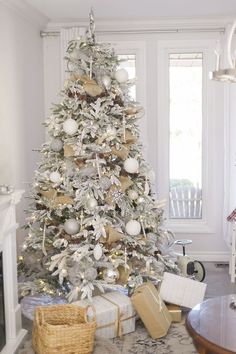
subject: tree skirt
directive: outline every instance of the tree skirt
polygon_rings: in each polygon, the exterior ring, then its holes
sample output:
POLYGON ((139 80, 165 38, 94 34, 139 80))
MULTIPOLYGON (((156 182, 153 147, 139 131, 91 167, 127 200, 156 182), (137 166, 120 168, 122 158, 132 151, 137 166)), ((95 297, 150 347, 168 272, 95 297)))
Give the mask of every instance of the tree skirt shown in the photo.
MULTIPOLYGON (((159 340, 152 340, 141 323, 137 321, 136 331, 125 336, 121 339, 108 340, 101 338, 96 339, 94 354, 158 354, 195 354, 197 353, 185 328, 184 322, 172 324, 167 335, 159 340)), ((24 348, 19 350, 17 354, 34 354, 31 345, 31 341, 26 341, 24 347, 24 348)))

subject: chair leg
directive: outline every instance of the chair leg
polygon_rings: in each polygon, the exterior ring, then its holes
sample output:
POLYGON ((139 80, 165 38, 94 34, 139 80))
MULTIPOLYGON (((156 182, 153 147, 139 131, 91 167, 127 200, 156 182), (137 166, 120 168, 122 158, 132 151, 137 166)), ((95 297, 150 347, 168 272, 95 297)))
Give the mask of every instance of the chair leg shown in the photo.
POLYGON ((234 283, 235 281, 235 269, 236 263, 235 265, 236 257, 236 251, 235 246, 236 236, 235 238, 236 230, 235 225, 233 225, 232 236, 231 252, 230 263, 230 267, 229 265, 231 277, 231 282, 234 283))

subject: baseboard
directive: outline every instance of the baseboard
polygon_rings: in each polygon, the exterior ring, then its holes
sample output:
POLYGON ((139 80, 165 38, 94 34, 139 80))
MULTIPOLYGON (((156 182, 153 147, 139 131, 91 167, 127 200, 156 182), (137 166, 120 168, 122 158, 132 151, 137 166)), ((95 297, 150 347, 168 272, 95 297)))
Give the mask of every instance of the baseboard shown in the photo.
POLYGON ((21 329, 18 334, 16 338, 7 340, 7 344, 6 345, 2 350, 0 353, 3 354, 14 354, 20 346, 28 332, 24 329, 21 329))
POLYGON ((230 253, 226 252, 190 252, 187 254, 193 258, 193 259, 201 261, 222 262, 229 262, 230 257, 230 253))

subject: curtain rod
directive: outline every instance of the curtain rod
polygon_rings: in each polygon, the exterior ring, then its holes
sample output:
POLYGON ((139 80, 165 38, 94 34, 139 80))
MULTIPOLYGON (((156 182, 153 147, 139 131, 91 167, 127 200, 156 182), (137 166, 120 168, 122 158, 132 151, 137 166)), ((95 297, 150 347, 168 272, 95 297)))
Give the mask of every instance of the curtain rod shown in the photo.
MULTIPOLYGON (((197 32, 195 33, 202 32, 225 32, 225 28, 224 27, 221 27, 217 28, 195 28, 165 29, 147 29, 139 30, 141 29, 133 30, 110 30, 112 31, 106 30, 97 30, 96 33, 101 34, 152 34, 173 33, 190 33, 197 32)), ((55 37, 60 35, 60 31, 41 31, 40 34, 41 37, 55 37)))

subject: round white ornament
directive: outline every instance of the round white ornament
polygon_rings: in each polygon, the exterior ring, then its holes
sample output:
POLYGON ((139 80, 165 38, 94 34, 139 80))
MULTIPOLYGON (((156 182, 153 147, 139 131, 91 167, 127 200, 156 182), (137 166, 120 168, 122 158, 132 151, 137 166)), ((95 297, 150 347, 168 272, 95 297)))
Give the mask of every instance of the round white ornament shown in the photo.
POLYGON ((138 198, 138 194, 134 189, 133 191, 132 189, 128 191, 128 197, 132 200, 136 200, 138 198))
POLYGON ((126 70, 123 68, 119 69, 115 72, 115 79, 120 83, 125 83, 128 79, 128 74, 127 70, 126 70))
POLYGON ((89 210, 90 209, 94 209, 98 204, 97 200, 95 198, 91 197, 89 197, 86 203, 86 204, 89 210))
POLYGON ((61 180, 61 176, 59 172, 56 171, 51 173, 50 174, 49 178, 51 182, 55 183, 59 183, 61 180))
POLYGON ((103 253, 102 248, 100 244, 97 244, 94 248, 93 253, 95 260, 99 260, 102 256, 103 253))
POLYGON ((66 120, 63 124, 63 129, 66 134, 70 135, 74 135, 78 130, 78 123, 73 119, 70 118, 66 120))
POLYGON ((64 224, 64 230, 65 230, 67 234, 71 235, 75 234, 79 232, 79 228, 80 228, 78 221, 75 219, 68 219, 64 224))
POLYGON ((136 220, 130 220, 130 222, 129 220, 125 226, 126 232, 131 236, 136 236, 140 234, 141 230, 141 224, 136 220))
POLYGON ((56 151, 54 152, 58 152, 61 151, 63 147, 63 143, 60 139, 56 138, 52 140, 50 146, 51 150, 56 151))
POLYGON ((103 84, 107 90, 108 88, 109 90, 111 83, 111 78, 107 75, 102 76, 102 80, 101 78, 103 84))
POLYGON ((87 268, 84 273, 84 275, 85 279, 91 281, 95 280, 98 274, 97 275, 97 271, 96 269, 92 267, 93 268, 87 268))
POLYGON ((137 159, 133 158, 129 158, 124 161, 124 168, 126 172, 131 173, 137 173, 139 169, 139 163, 137 159))

